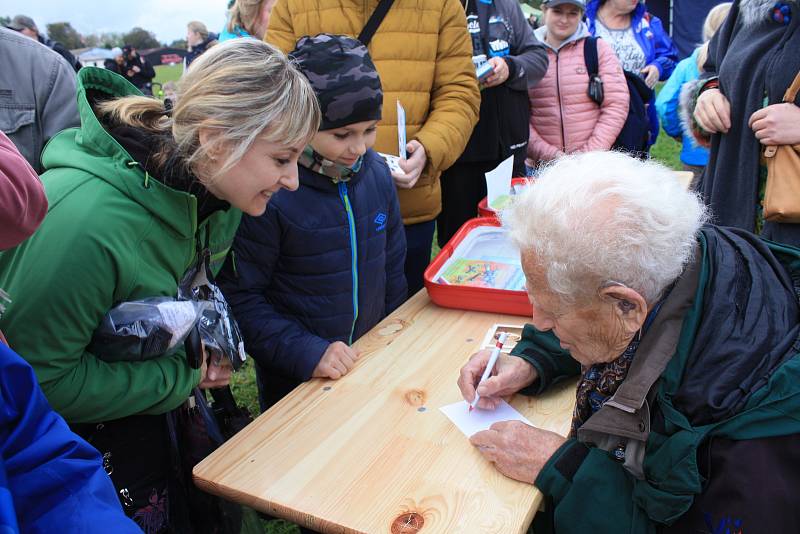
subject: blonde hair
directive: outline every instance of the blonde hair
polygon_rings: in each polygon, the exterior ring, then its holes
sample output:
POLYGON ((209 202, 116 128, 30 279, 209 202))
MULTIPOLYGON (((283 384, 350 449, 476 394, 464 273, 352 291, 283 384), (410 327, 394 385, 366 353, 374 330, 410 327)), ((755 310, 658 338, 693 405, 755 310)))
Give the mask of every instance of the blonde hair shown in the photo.
POLYGON ((229 11, 227 30, 232 33, 238 25, 250 34, 259 39, 263 37, 254 35, 254 23, 260 15, 262 5, 265 0, 235 0, 234 4, 229 11))
POLYGON ((162 164, 171 149, 175 151, 196 175, 211 154, 227 154, 225 160, 214 176, 197 177, 207 185, 238 162, 257 138, 285 145, 305 144, 314 136, 320 123, 321 114, 314 91, 305 77, 280 51, 268 44, 254 39, 234 39, 216 46, 198 58, 178 82, 176 103, 171 117, 167 117, 163 101, 141 96, 129 96, 99 104, 96 110, 99 116, 113 123, 144 129, 155 134, 171 135, 175 143, 154 157, 162 164), (212 131, 207 143, 200 144, 200 130, 212 131))
POLYGON ((709 42, 727 17, 732 5, 732 2, 724 2, 713 7, 707 15, 703 25, 702 34, 704 42, 699 49, 697 61, 698 69, 702 71, 704 65, 707 59, 709 42))
POLYGON ((192 21, 187 24, 187 28, 191 31, 201 36, 203 40, 208 39, 209 32, 206 26, 203 22, 197 21, 192 21))

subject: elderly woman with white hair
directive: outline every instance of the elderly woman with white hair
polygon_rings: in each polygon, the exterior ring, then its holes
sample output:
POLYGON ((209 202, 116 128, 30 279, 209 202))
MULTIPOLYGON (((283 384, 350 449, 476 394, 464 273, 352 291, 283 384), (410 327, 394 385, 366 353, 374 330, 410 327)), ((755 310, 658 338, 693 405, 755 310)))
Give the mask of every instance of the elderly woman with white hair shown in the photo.
MULTIPOLYGON (((534 521, 535 532, 706 532, 729 531, 792 532, 800 525, 798 454, 800 447, 800 377, 798 306, 800 250, 760 240, 748 232, 705 224, 709 216, 697 197, 683 188, 665 167, 611 152, 595 152, 564 158, 547 168, 505 214, 504 221, 519 249, 534 314, 512 356, 501 356, 493 376, 478 387, 481 408, 493 409, 502 397, 518 392, 537 395, 558 381, 580 373, 571 433, 566 437, 517 422, 502 422, 471 437, 472 444, 506 476, 535 484, 547 497, 547 508, 534 521)), ((489 353, 475 353, 461 371, 459 386, 465 399, 472 401, 489 353)))

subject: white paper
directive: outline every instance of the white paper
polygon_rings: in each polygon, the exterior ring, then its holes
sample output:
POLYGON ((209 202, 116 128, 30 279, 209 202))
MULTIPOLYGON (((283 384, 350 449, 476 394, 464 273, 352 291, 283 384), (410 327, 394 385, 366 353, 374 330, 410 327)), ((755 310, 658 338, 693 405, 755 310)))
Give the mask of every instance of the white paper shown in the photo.
POLYGON ((407 144, 406 137, 406 115, 404 109, 398 99, 397 102, 397 120, 399 157, 402 159, 407 159, 406 144, 407 144))
POLYGON ((489 207, 494 207, 503 196, 508 197, 510 196, 514 157, 510 156, 505 160, 492 171, 485 173, 487 188, 487 203, 489 207))
POLYGON ((528 425, 533 426, 526 418, 510 405, 504 401, 494 410, 485 410, 477 408, 470 412, 469 405, 466 401, 461 401, 439 408, 468 438, 477 432, 489 429, 493 423, 504 421, 520 421, 528 425))
POLYGON ((184 336, 194 324, 197 314, 194 303, 190 301, 172 301, 157 304, 157 308, 161 314, 163 322, 173 333, 169 344, 169 348, 174 347, 178 340, 184 336))

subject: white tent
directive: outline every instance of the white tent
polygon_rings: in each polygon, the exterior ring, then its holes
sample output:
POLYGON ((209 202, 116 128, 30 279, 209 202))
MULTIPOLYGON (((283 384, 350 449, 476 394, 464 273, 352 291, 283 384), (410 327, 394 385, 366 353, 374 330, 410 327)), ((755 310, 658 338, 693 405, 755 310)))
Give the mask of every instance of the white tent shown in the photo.
POLYGON ((92 66, 103 67, 106 59, 114 59, 114 51, 102 48, 92 48, 79 54, 78 58, 83 66, 92 66))

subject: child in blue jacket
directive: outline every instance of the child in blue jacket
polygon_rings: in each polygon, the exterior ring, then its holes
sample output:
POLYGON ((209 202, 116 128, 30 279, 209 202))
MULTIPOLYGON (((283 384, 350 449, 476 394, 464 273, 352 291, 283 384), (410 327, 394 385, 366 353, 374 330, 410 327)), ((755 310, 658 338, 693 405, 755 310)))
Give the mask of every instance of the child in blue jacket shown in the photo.
POLYGON ((365 46, 349 37, 322 34, 300 39, 291 55, 315 89, 323 114, 320 130, 299 158, 299 189, 295 192, 281 191, 270 201, 264 216, 243 218, 231 254, 218 279, 240 325, 247 351, 255 360, 262 411, 272 405, 300 383, 314 377, 338 379, 352 369, 359 354, 350 345, 401 304, 408 294, 404 271, 406 244, 397 195, 387 164, 372 150, 383 101, 380 79, 365 46))
POLYGON ((691 133, 691 123, 688 98, 692 94, 707 56, 709 42, 726 18, 731 6, 729 1, 716 6, 709 11, 703 26, 703 34, 704 44, 697 48, 690 57, 684 59, 678 63, 669 79, 662 88, 656 99, 656 108, 664 130, 669 136, 682 138, 682 147, 680 158, 685 170, 693 172, 693 183, 696 183, 708 162, 709 156, 709 149, 698 145, 691 133))

